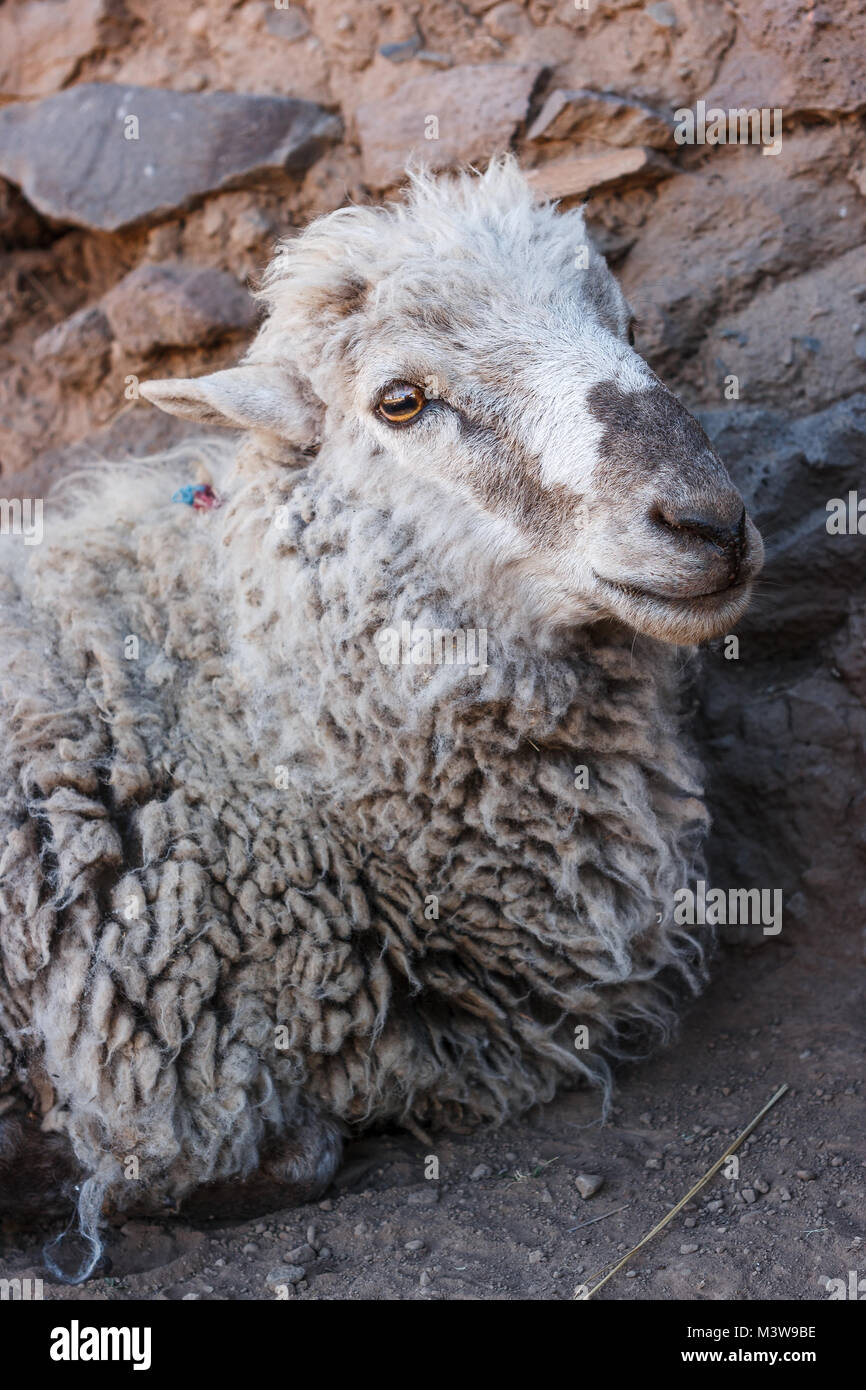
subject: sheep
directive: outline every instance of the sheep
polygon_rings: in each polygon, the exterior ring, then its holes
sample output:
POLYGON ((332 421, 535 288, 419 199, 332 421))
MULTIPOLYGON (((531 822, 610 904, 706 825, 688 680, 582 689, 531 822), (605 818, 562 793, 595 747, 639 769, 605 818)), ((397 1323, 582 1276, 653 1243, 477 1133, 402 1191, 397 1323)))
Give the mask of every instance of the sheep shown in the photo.
POLYGON ((144 382, 141 395, 166 411, 235 433, 209 433, 152 461, 109 466, 80 480, 27 554, 7 537, 2 568, 3 748, 0 778, 0 1187, 4 1208, 54 1210, 72 1180, 88 1254, 74 1277, 87 1278, 99 1260, 104 1214, 126 1210, 258 1210, 312 1200, 331 1182, 346 1138, 369 1126, 402 1125, 422 1138, 443 1127, 500 1122, 580 1081, 610 1092, 612 1062, 670 1034, 681 998, 706 978, 707 932, 675 924, 672 899, 699 869, 708 822, 698 765, 681 722, 682 649, 728 631, 745 610, 762 555, 760 538, 704 432, 633 348, 629 304, 586 232, 582 213, 538 203, 512 157, 501 157, 482 174, 413 175, 402 203, 335 210, 279 246, 259 290, 265 317, 241 364, 198 379, 144 382), (189 508, 171 500, 196 469, 216 507, 189 508))

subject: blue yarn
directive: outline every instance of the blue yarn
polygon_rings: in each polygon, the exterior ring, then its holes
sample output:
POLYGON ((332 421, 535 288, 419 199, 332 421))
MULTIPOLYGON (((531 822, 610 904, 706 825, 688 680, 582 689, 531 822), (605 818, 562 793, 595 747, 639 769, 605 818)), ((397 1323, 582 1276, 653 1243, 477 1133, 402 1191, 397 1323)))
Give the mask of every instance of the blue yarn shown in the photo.
POLYGON ((177 502, 192 506, 194 502, 194 498, 196 494, 205 490, 205 485, 201 484, 197 485, 188 484, 183 486, 175 492, 172 498, 172 502, 177 502))

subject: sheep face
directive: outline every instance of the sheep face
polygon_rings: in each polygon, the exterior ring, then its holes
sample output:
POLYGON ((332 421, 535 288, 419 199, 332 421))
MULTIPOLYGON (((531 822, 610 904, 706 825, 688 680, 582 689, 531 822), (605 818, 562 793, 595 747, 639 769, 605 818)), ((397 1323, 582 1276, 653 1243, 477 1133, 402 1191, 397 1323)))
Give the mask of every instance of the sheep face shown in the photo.
POLYGON ((411 478, 428 504, 446 508, 473 548, 516 576, 529 610, 555 628, 612 616, 641 631, 672 642, 697 642, 728 630, 744 611, 763 556, 760 537, 702 429, 632 347, 631 311, 605 263, 588 240, 581 215, 537 205, 513 161, 499 161, 483 176, 438 181, 417 177, 406 205, 387 209, 351 208, 324 217, 278 251, 261 292, 270 312, 243 367, 194 383, 163 383, 144 391, 159 404, 186 414, 245 425, 301 445, 324 427, 322 466, 383 473, 402 485, 411 478))
POLYGON ((393 467, 437 484, 453 511, 470 514, 469 535, 523 580, 532 612, 559 627, 613 614, 640 631, 675 642, 700 640, 728 630, 744 611, 761 558, 761 542, 740 497, 701 428, 628 343, 630 313, 605 266, 598 262, 570 295, 552 279, 549 296, 539 301, 536 290, 542 267, 529 265, 487 296, 475 267, 458 266, 436 296, 373 308, 363 334, 363 350, 351 359, 350 389, 337 408, 363 435, 371 452, 384 454, 393 467))

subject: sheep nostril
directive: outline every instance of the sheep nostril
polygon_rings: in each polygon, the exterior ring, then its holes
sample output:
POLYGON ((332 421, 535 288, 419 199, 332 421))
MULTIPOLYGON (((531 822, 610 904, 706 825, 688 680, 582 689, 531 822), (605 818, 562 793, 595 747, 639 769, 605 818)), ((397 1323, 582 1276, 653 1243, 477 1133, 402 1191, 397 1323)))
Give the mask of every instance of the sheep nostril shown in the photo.
POLYGON ((689 506, 680 507, 659 503, 651 510, 650 517, 653 522, 688 539, 694 539, 712 545, 722 552, 728 564, 728 577, 731 584, 736 581, 746 551, 746 515, 744 507, 740 501, 736 520, 729 520, 720 509, 689 506))

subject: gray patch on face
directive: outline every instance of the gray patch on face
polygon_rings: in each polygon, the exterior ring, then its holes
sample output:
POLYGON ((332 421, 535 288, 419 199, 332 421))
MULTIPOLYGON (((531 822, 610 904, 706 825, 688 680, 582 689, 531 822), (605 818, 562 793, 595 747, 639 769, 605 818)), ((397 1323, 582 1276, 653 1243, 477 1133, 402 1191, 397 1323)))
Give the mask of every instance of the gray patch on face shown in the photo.
POLYGON ((661 383, 645 391, 624 392, 611 380, 593 385, 587 396, 587 409, 606 428, 599 444, 600 461, 596 474, 600 487, 617 497, 628 496, 639 479, 665 472, 683 484, 707 489, 708 485, 729 490, 730 484, 723 466, 713 451, 709 439, 697 421, 661 383))
POLYGON ((552 548, 570 543, 574 538, 576 518, 582 499, 565 485, 542 486, 540 460, 528 452, 502 429, 470 420, 459 414, 461 437, 471 452, 468 464, 459 475, 485 510, 510 521, 524 533, 552 548))

